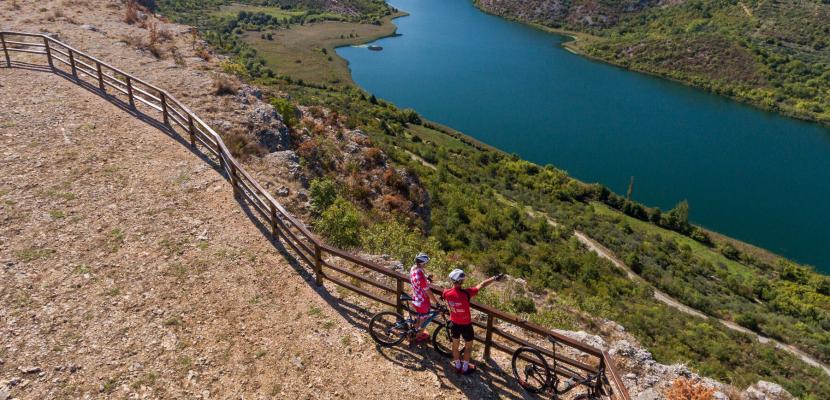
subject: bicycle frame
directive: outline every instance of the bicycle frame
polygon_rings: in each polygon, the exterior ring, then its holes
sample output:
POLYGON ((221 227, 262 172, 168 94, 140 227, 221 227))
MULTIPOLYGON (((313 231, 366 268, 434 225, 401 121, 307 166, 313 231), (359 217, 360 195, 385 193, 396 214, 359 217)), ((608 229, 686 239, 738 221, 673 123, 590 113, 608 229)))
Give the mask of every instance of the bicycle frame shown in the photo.
MULTIPOLYGON (((426 314, 426 318, 419 328, 421 330, 425 329, 425 328, 441 314, 441 311, 436 309, 437 310, 432 310, 426 314)), ((419 315, 410 311, 410 320, 413 321, 412 325, 414 326, 419 317, 419 315)))

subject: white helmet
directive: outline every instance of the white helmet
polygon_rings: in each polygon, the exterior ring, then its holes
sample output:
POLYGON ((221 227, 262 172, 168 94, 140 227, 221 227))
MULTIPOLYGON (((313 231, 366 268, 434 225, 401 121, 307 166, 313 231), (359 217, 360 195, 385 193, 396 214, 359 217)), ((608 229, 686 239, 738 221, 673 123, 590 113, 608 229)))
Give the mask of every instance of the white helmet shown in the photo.
POLYGON ((429 256, 425 253, 421 252, 415 258, 415 262, 418 264, 425 264, 430 260, 429 256))
POLYGON ((450 272, 449 277, 450 280, 457 283, 464 281, 466 277, 466 276, 463 270, 459 269, 454 269, 454 270, 450 272))

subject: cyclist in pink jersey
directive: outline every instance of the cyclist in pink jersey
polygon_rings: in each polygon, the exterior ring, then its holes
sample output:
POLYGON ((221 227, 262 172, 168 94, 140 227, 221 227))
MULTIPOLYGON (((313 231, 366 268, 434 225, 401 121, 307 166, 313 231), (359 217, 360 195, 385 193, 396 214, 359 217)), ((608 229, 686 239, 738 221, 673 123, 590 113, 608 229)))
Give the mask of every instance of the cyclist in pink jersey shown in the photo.
MULTIPOLYGON (((413 291, 412 298, 412 304, 418 316, 418 326, 422 325, 428 314, 430 312, 431 304, 438 304, 435 296, 429 288, 430 280, 424 269, 425 266, 430 259, 426 253, 419 253, 415 259, 415 263, 410 270, 410 279, 413 291)), ((416 335, 415 340, 419 342, 428 340, 430 336, 427 330, 425 329, 416 335)))

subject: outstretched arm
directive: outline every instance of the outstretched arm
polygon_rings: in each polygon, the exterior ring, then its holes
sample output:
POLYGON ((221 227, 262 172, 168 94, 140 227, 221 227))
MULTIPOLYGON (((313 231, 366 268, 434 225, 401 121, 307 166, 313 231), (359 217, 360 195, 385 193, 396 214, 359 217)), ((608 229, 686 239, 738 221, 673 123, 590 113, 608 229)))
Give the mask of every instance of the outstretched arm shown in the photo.
POLYGON ((504 274, 500 274, 486 279, 478 284, 476 287, 479 290, 484 288, 488 286, 494 282, 500 279, 503 275, 504 274))

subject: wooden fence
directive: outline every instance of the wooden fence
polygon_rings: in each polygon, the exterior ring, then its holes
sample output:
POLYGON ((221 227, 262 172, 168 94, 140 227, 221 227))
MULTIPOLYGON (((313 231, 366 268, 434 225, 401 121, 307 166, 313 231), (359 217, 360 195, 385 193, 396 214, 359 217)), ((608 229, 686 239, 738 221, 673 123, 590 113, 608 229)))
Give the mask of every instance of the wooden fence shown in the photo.
MULTIPOLYGON (((1 31, 0 38, 6 67, 13 67, 18 63, 12 61, 12 53, 25 53, 45 56, 48 67, 54 71, 69 75, 77 82, 95 86, 104 94, 122 99, 137 111, 146 115, 142 109, 161 114, 163 122, 174 130, 178 128, 185 132, 191 145, 218 159, 221 168, 229 178, 237 198, 243 198, 271 228, 271 234, 277 239, 282 239, 313 272, 318 286, 326 280, 402 312, 403 308, 400 297, 409 281, 409 276, 381 266, 355 255, 323 243, 266 191, 232 155, 219 135, 190 109, 168 93, 142 80, 46 35, 6 31, 1 31), (371 290, 364 289, 359 282, 372 286, 371 290)), ((472 307, 481 318, 473 323, 483 330, 483 335, 476 335, 476 340, 484 343, 484 359, 489 359, 493 349, 510 354, 519 346, 532 346, 549 357, 555 357, 545 339, 542 346, 520 337, 502 326, 512 325, 525 333, 525 337, 537 335, 542 337, 553 336, 561 345, 586 354, 588 361, 571 358, 559 352, 555 356, 560 374, 575 376, 602 373, 609 383, 599 380, 600 387, 609 399, 631 400, 611 358, 606 352, 557 333, 512 314, 473 302, 472 307)), ((433 286, 432 290, 438 292, 439 288, 433 286)))

